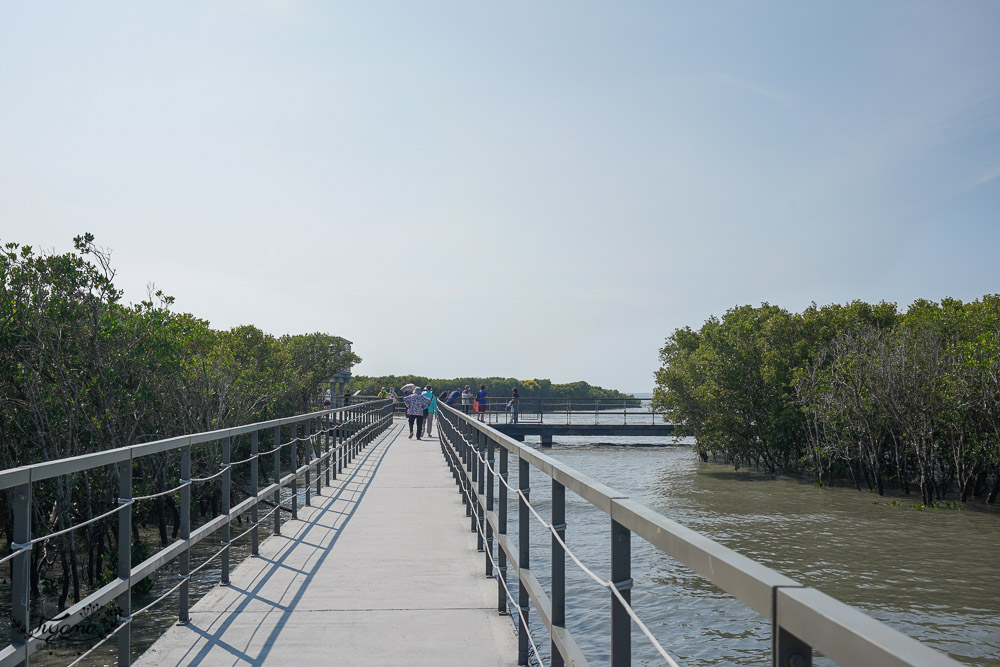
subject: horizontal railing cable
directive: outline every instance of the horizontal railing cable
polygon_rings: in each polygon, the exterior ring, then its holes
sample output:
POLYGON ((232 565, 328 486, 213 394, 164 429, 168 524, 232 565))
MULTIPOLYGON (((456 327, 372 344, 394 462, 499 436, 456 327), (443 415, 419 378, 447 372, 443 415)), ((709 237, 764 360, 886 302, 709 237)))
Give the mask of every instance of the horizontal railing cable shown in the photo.
POLYGON ((218 477, 225 473, 225 471, 230 468, 230 464, 223 464, 222 468, 217 472, 205 477, 197 478, 193 478, 189 480, 192 483, 199 483, 209 481, 218 477))
POLYGON ((227 542, 223 544, 222 548, 217 551, 212 555, 208 557, 205 561, 195 568, 190 570, 189 575, 193 575, 205 567, 229 548, 230 544, 231 543, 227 542))
POLYGON ((66 667, 74 667, 79 664, 114 636, 131 622, 131 618, 128 618, 116 628, 113 630, 100 641, 68 665, 66 667))
POLYGON ((117 620, 125 620, 118 627, 113 630, 100 641, 66 667, 71 667, 81 663, 84 659, 95 651, 127 625, 130 624, 135 617, 140 615, 161 602, 170 595, 175 592, 186 582, 190 579, 190 575, 185 575, 177 584, 141 609, 124 618, 119 616, 117 620))
POLYGON ((230 466, 234 466, 253 461, 255 459, 259 458, 260 454, 258 453, 247 458, 235 461, 231 461, 229 464, 230 466))
POLYGON ((164 496, 178 491, 191 484, 192 480, 184 480, 181 484, 171 489, 151 494, 133 497, 133 501, 139 501, 151 499, 161 496, 164 496))
POLYGON ((628 614, 667 663, 671 667, 679 667, 672 657, 668 654, 659 642, 621 594, 617 587, 611 580, 604 580, 587 567, 571 550, 552 525, 544 520, 521 489, 511 486, 481 453, 478 448, 474 446, 466 440, 470 449, 489 472, 494 475, 509 490, 514 492, 524 501, 526 506, 534 516, 538 522, 548 530, 560 544, 566 553, 582 571, 598 584, 612 592, 628 614))
POLYGON ((32 539, 25 543, 12 543, 11 547, 18 547, 13 552, 0 560, 1 564, 15 557, 21 553, 30 550, 34 544, 38 544, 80 528, 108 517, 120 511, 133 502, 131 501, 122 504, 112 510, 88 520, 53 533, 48 534, 32 539))

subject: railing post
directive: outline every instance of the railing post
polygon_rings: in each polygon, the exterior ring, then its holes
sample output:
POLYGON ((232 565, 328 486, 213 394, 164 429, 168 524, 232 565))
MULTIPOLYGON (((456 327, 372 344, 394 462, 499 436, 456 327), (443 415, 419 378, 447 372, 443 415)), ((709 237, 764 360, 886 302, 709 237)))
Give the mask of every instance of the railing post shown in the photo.
POLYGON ((311 506, 311 464, 312 446, 312 420, 305 420, 302 424, 304 439, 304 458, 303 462, 305 467, 304 478, 304 506, 311 506))
POLYGON ((332 472, 332 479, 335 480, 338 478, 338 473, 340 470, 340 460, 342 436, 341 425, 342 427, 341 417, 338 413, 333 416, 334 421, 335 419, 333 434, 333 452, 331 455, 331 463, 333 467, 332 472))
MULTIPOLYGON (((494 511, 495 507, 494 499, 495 487, 495 480, 494 471, 496 470, 494 460, 494 452, 495 446, 492 438, 487 437, 487 452, 486 454, 490 470, 487 470, 486 489, 486 512, 494 511)), ((493 567, 494 537, 492 524, 487 521, 485 527, 487 545, 486 562, 486 576, 489 577, 493 576, 493 567)))
POLYGON ((341 413, 341 420, 338 431, 340 438, 340 454, 338 464, 339 472, 343 472, 344 466, 346 463, 347 450, 346 452, 349 430, 349 412, 346 410, 341 413))
MULTIPOLYGON (((478 493, 476 502, 478 519, 477 542, 477 547, 480 552, 484 551, 485 542, 484 538, 485 530, 485 509, 481 504, 480 500, 485 493, 485 462, 483 458, 485 455, 485 435, 477 429, 475 432, 475 436, 477 455, 477 480, 478 484, 477 489, 478 493)), ((490 556, 487 552, 487 560, 490 556)))
POLYGON ((529 472, 529 465, 526 460, 519 458, 518 482, 519 486, 518 509, 518 545, 519 549, 518 568, 518 605, 520 613, 518 624, 518 665, 529 665, 529 640, 527 624, 529 609, 529 596, 520 574, 521 569, 530 569, 530 531, 528 503, 530 499, 529 472))
POLYGON ((774 667, 810 667, 812 663, 812 650, 810 646, 781 627, 775 610, 772 626, 772 654, 774 667))
POLYGON ((180 556, 180 574, 182 578, 182 583, 179 590, 179 607, 178 622, 182 625, 189 623, 189 591, 191 546, 190 542, 191 514, 191 446, 186 444, 181 449, 180 478, 183 485, 180 491, 180 517, 179 536, 181 540, 185 542, 185 547, 180 556))
POLYGON ((333 459, 329 456, 330 451, 331 429, 331 422, 330 415, 328 414, 323 416, 323 454, 326 458, 325 475, 325 484, 328 488, 331 482, 331 474, 330 467, 333 459))
MULTIPOLYGON (((340 465, 341 446, 340 444, 342 439, 340 421, 335 421, 333 433, 333 446, 331 455, 332 479, 337 481, 340 465)), ((334 415, 334 420, 338 419, 339 415, 334 415)))
POLYGON ((291 517, 293 520, 297 519, 298 507, 297 482, 298 458, 298 451, 299 447, 298 438, 298 431, 299 433, 298 423, 291 424, 292 429, 291 438, 291 448, 290 452, 291 460, 291 472, 292 476, 291 483, 291 517))
POLYGON ((117 641, 118 647, 118 667, 130 665, 131 635, 131 549, 133 500, 132 489, 132 468, 133 462, 131 457, 117 465, 119 480, 119 504, 128 505, 118 513, 119 524, 118 543, 118 565, 117 572, 118 578, 126 582, 126 590, 117 598, 118 610, 118 620, 125 623, 123 628, 118 631, 117 641))
POLYGON ((231 520, 230 512, 231 506, 231 452, 232 438, 228 436, 222 439, 222 458, 223 472, 221 478, 222 511, 226 518, 222 531, 222 537, 223 547, 220 560, 221 574, 221 585, 228 585, 230 580, 230 560, 231 520))
MULTIPOLYGON (((626 603, 630 604, 632 583, 630 558, 631 554, 630 543, 631 531, 612 519, 611 524, 611 582, 617 589, 626 603)), ((627 611, 615 595, 611 592, 611 667, 626 667, 631 665, 631 619, 627 611)))
POLYGON ((349 443, 348 451, 349 453, 347 461, 348 463, 352 463, 355 457, 357 446, 357 434, 360 429, 358 423, 359 417, 359 413, 357 409, 352 407, 349 412, 350 417, 349 420, 350 427, 349 434, 349 443))
POLYGON ((274 426, 272 430, 274 451, 273 454, 273 479, 276 486, 273 497, 273 501, 275 506, 274 515, 274 529, 273 534, 280 536, 281 518, 280 520, 281 488, 281 426, 274 426))
POLYGON ((251 553, 254 557, 259 555, 259 502, 258 498, 259 488, 259 434, 256 430, 251 433, 251 459, 250 463, 251 487, 251 491, 254 502, 251 507, 251 520, 252 524, 251 539, 251 553))
POLYGON ((458 447, 456 443, 456 431, 452 423, 443 417, 439 424, 444 426, 444 436, 450 446, 450 454, 449 458, 452 469, 453 476, 461 494, 464 500, 464 490, 462 482, 460 456, 458 452, 458 447))
POLYGON ((472 436, 472 429, 463 419, 463 422, 466 428, 467 468, 468 478, 467 476, 470 516, 471 518, 470 530, 476 533, 478 520, 478 504, 476 496, 476 486, 478 467, 475 457, 475 446, 470 440, 472 436))
POLYGON ((463 469, 462 482, 466 504, 466 516, 471 517, 473 522, 475 521, 472 504, 471 480, 471 456, 467 439, 467 426, 464 420, 459 420, 459 446, 462 456, 462 465, 463 469))
MULTIPOLYGON (((565 540, 565 486, 554 479, 552 479, 552 526, 559 538, 558 540, 554 534, 551 541, 552 548, 551 563, 551 622, 553 627, 565 627, 565 551, 559 539, 565 540)), ((550 667, 564 667, 564 660, 553 639, 550 650, 550 667)))
MULTIPOLYGON (((498 530, 500 536, 506 536, 508 531, 508 490, 506 484, 509 476, 508 469, 508 450, 501 446, 499 450, 499 469, 498 530)), ((503 614, 507 613, 507 598, 505 586, 507 570, 507 553, 502 547, 497 550, 499 575, 497 584, 498 602, 498 613, 503 614)))
POLYGON ((32 553, 29 544, 31 540, 31 520, 32 500, 31 485, 30 481, 12 488, 13 520, 13 543, 10 547, 20 549, 19 554, 13 558, 12 573, 11 621, 12 643, 22 645, 24 649, 24 660, 21 664, 27 666, 29 662, 27 655, 27 642, 32 630, 30 626, 30 581, 32 553))
POLYGON ((344 466, 348 465, 351 460, 351 448, 353 445, 353 432, 354 428, 352 412, 350 408, 345 411, 344 434, 344 443, 343 462, 344 466))

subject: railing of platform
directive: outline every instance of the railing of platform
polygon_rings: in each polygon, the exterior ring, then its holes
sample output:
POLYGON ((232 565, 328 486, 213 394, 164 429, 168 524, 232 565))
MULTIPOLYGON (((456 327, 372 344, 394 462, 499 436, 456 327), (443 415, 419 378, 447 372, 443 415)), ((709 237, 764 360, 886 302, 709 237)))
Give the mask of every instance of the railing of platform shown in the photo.
POLYGON ((803 585, 653 511, 584 474, 501 433, 461 411, 442 405, 438 421, 442 450, 456 480, 480 548, 485 552, 485 574, 497 578, 498 612, 507 612, 506 571, 511 566, 517 578, 518 664, 526 665, 535 640, 529 635, 527 619, 532 605, 549 634, 551 666, 590 664, 566 626, 565 564, 567 555, 590 576, 610 590, 611 666, 631 665, 631 633, 634 620, 668 665, 673 662, 631 608, 631 539, 634 534, 685 565, 772 622, 772 664, 776 667, 809 667, 814 649, 841 665, 855 665, 859 667, 957 665, 955 661, 861 612, 815 589, 803 585), (608 515, 610 531, 610 578, 603 581, 566 549, 565 493, 568 489, 608 515), (546 592, 531 568, 530 520, 533 515, 552 534, 550 590, 546 592), (530 503, 530 470, 540 471, 552 484, 551 517, 547 523, 530 503), (517 536, 508 535, 508 500, 517 497, 517 536), (517 468, 517 489, 507 485, 512 457, 517 468))
POLYGON ((667 424, 662 415, 657 414, 652 408, 652 398, 589 398, 577 397, 555 398, 521 397, 517 399, 510 397, 490 397, 481 405, 464 405, 459 401, 452 407, 493 424, 524 423, 555 424, 621 424, 648 425, 667 424))
POLYGON ((183 624, 189 620, 189 583, 192 575, 219 558, 222 584, 229 583, 231 544, 249 534, 252 555, 258 555, 259 527, 273 515, 274 534, 280 534, 282 508, 298 518, 298 478, 304 477, 304 504, 310 505, 313 473, 317 496, 354 457, 392 424, 392 401, 380 399, 298 416, 167 439, 0 471, 0 490, 8 490, 13 510, 13 552, 0 560, 12 561, 11 644, 0 651, 0 667, 28 664, 30 656, 40 650, 49 639, 61 636, 104 606, 117 600, 117 627, 71 664, 79 664, 112 637, 117 637, 117 664, 130 665, 131 621, 177 591, 179 620, 183 624), (32 629, 30 618, 31 549, 37 545, 87 525, 117 515, 119 536, 131 536, 134 502, 174 493, 179 495, 180 515, 179 538, 143 562, 132 564, 131 538, 118 539, 117 578, 80 600, 40 626, 32 629), (37 535, 32 522, 32 484, 55 478, 72 479, 103 466, 113 466, 118 480, 118 500, 116 508, 86 521, 52 533, 37 535), (133 469, 139 459, 156 455, 179 456, 172 466, 180 473, 175 487, 144 496, 133 496, 133 469), (173 560, 179 560, 180 577, 176 585, 141 610, 132 611, 132 587, 173 560), (221 480, 221 513, 195 530, 191 529, 192 486, 217 479, 221 480), (201 477, 192 477, 192 446, 206 444, 219 445, 222 460, 216 471, 201 477), (233 465, 250 465, 248 498, 231 507, 233 465), (220 549, 192 570, 190 560, 192 546, 218 533, 220 549), (249 457, 232 462, 233 439, 247 436, 251 439, 249 457), (271 455, 273 480, 260 488, 258 462, 271 455), (231 534, 232 521, 250 512, 250 527, 234 538, 231 534), (274 446, 263 452, 259 450, 261 434, 270 432, 274 446), (258 505, 269 501, 274 506, 265 516, 259 516, 258 505), (282 451, 289 451, 287 471, 282 469, 282 451), (282 490, 289 488, 290 496, 282 500, 282 490))

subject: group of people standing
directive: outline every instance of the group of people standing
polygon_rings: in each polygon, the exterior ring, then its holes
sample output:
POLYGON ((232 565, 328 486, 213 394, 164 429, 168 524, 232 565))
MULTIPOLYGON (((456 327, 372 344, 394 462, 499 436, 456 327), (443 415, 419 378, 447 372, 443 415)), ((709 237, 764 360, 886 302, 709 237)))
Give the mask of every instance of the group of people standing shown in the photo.
POLYGON ((466 414, 473 413, 477 414, 479 421, 484 421, 484 416, 487 411, 487 405, 488 393, 485 385, 481 385, 478 391, 474 392, 468 384, 461 390, 456 389, 448 393, 447 390, 442 393, 440 398, 446 402, 450 407, 460 407, 466 414))
MULTIPOLYGON (((479 421, 485 421, 485 415, 488 410, 488 393, 485 385, 480 385, 479 390, 474 392, 468 384, 462 390, 442 391, 440 396, 435 396, 432 388, 429 384, 422 391, 417 386, 403 386, 403 397, 409 428, 409 438, 414 438, 414 425, 417 439, 422 440, 425 430, 428 437, 433 437, 432 429, 435 416, 438 411, 438 399, 453 407, 458 407, 468 414, 475 413, 479 421)), ((513 422, 517 423, 519 395, 517 387, 512 389, 512 395, 505 408, 512 413, 513 422)), ((392 398, 394 405, 399 401, 395 390, 383 387, 377 395, 378 398, 392 398)))

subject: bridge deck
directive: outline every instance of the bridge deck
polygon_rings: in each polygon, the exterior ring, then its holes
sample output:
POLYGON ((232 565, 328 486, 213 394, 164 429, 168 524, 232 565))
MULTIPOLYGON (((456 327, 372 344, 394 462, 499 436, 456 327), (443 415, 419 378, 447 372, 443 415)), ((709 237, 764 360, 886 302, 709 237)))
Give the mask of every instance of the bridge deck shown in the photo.
POLYGON ((217 587, 191 609, 191 623, 170 628, 136 663, 142 667, 197 664, 210 665, 342 664, 359 665, 516 665, 516 638, 510 619, 496 614, 496 583, 484 576, 482 555, 476 553, 476 536, 470 532, 453 479, 442 459, 437 440, 409 440, 400 420, 378 441, 366 449, 310 507, 299 509, 299 520, 282 525, 283 534, 262 542, 259 558, 248 558, 234 570, 229 587, 217 587))

